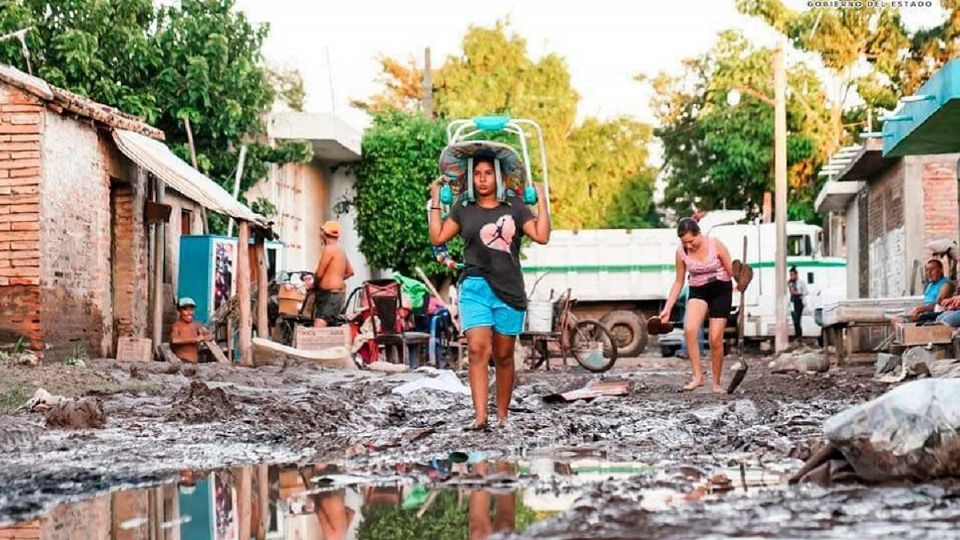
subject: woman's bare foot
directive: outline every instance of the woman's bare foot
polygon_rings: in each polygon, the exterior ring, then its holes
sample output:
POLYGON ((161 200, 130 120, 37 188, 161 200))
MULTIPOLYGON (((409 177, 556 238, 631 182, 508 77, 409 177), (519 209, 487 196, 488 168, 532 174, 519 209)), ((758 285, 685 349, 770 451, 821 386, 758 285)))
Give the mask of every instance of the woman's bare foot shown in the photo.
POLYGON ((720 385, 716 383, 715 382, 712 386, 712 391, 715 393, 726 393, 726 389, 724 388, 720 385))
POLYGON ((497 427, 502 429, 510 427, 509 426, 508 418, 504 417, 502 418, 498 418, 498 423, 497 427))
POLYGON ((702 379, 695 378, 689 383, 680 390, 683 391, 690 391, 694 390, 702 385, 703 383, 702 379))
POLYGON ((467 431, 475 431, 484 430, 488 428, 488 424, 486 419, 482 419, 482 420, 478 418, 468 426, 464 429, 467 431))

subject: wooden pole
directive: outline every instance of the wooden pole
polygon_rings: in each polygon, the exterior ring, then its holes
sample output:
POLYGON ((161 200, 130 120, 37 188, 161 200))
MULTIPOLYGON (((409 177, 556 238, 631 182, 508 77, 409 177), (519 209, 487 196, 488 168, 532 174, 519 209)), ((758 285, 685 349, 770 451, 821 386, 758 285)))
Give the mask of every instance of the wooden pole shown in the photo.
POLYGON ((262 235, 256 235, 255 244, 255 251, 258 267, 257 271, 258 285, 257 312, 257 333, 260 338, 268 339, 269 335, 268 302, 268 273, 265 241, 262 235))
MULTIPOLYGON (((191 157, 192 165, 194 169, 198 169, 197 156, 189 117, 184 117, 184 124, 188 139, 188 143, 191 157)), ((203 234, 208 234, 208 226, 206 212, 206 208, 201 205, 201 217, 203 229, 203 234)))
MULTIPOLYGON (((162 343, 163 319, 163 305, 165 253, 165 224, 161 221, 154 224, 154 257, 153 278, 154 282, 153 297, 152 330, 153 346, 157 347, 162 343)), ((165 195, 165 183, 156 178, 156 202, 162 205, 165 195)))
POLYGON ((423 108, 426 118, 432 119, 433 115, 433 92, 432 85, 431 52, 429 46, 425 50, 423 80, 423 108))
POLYGON ((248 466, 241 468, 239 477, 238 510, 237 514, 239 522, 239 538, 243 540, 249 540, 251 537, 252 485, 252 466, 248 466))
POLYGON ((269 490, 269 483, 268 466, 264 464, 257 466, 257 483, 259 518, 255 538, 258 540, 265 540, 270 519, 269 490))
POLYGON ((252 337, 251 294, 249 247, 249 223, 242 220, 239 224, 237 282, 237 297, 239 305, 240 321, 239 335, 240 349, 240 365, 247 366, 252 366, 252 337))
MULTIPOLYGON (((240 186, 245 164, 245 160, 247 152, 247 146, 242 144, 240 151, 238 162, 235 174, 233 189, 232 194, 235 199, 239 196, 240 186)), ((228 226, 228 232, 227 236, 232 236, 235 219, 230 219, 228 226)))

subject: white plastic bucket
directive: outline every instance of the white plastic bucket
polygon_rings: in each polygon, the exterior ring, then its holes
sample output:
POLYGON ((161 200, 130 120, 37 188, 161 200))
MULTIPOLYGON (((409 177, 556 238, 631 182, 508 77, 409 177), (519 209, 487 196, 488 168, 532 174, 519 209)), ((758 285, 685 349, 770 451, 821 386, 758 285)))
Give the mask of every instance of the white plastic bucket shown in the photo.
POLYGON ((533 332, 550 332, 554 329, 552 328, 553 316, 553 302, 549 301, 528 301, 526 317, 528 331, 533 332))

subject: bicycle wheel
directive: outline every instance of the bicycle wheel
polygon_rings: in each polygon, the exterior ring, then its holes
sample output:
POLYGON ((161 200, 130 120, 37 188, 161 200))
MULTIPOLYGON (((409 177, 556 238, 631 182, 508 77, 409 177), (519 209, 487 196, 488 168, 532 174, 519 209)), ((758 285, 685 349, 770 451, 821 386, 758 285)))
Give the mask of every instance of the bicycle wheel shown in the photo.
POLYGON ((583 320, 576 323, 571 341, 570 350, 577 362, 586 369, 593 372, 603 372, 612 368, 616 361, 618 353, 615 339, 608 329, 599 322, 594 320, 583 320))
POLYGON ((545 363, 549 356, 548 346, 546 342, 541 340, 534 340, 528 348, 528 355, 525 360, 525 365, 528 370, 535 370, 541 367, 545 363))

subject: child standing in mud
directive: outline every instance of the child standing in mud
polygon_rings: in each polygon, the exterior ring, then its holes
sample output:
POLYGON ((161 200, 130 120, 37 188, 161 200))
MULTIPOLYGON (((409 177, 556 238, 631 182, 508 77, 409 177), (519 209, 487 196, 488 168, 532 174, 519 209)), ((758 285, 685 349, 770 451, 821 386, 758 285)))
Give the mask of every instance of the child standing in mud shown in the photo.
POLYGON ((538 210, 535 216, 519 197, 507 194, 502 201, 498 197, 494 157, 476 157, 473 164, 474 202, 464 205, 462 199, 455 201, 448 219, 442 220, 438 182, 432 186, 428 210, 430 238, 434 246, 442 245, 458 235, 463 238, 465 267, 460 280, 460 314, 469 349, 469 379, 476 419, 467 429, 484 429, 488 422, 488 361, 492 354, 495 361, 497 418, 501 426, 506 424, 515 378, 514 351, 516 338, 523 328, 527 303, 520 261, 520 247, 523 234, 541 245, 548 242, 551 229, 550 218, 542 187, 537 184, 538 210))

